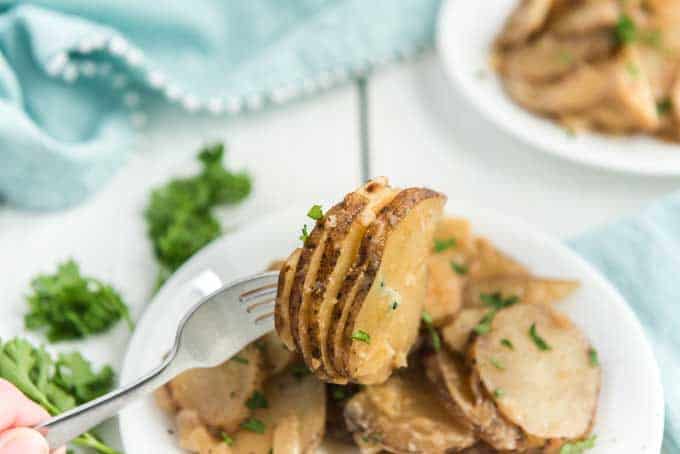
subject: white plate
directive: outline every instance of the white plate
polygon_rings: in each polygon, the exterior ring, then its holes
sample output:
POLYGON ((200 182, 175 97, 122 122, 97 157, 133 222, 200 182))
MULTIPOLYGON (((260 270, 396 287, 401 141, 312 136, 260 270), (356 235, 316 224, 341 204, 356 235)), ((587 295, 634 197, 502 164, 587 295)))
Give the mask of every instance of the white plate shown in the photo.
POLYGON ((590 133, 585 133, 574 136, 555 123, 532 114, 513 102, 504 92, 498 78, 489 67, 489 52, 492 42, 514 6, 518 4, 519 0, 488 0, 480 1, 458 0, 447 0, 441 10, 438 27, 438 48, 447 74, 469 100, 503 130, 545 151, 573 161, 610 170, 649 175, 680 175, 680 146, 643 136, 629 137, 616 137, 590 133))
MULTIPOLYGON (((518 221, 477 209, 465 207, 456 202, 456 206, 450 206, 450 212, 470 219, 476 232, 489 238, 503 250, 518 258, 536 273, 548 276, 579 279, 583 286, 560 306, 583 329, 599 352, 604 374, 599 412, 594 430, 598 437, 598 444, 591 454, 659 454, 663 429, 663 400, 659 372, 652 352, 634 315, 617 291, 592 267, 559 242, 518 221)), ((217 240, 200 252, 172 277, 156 296, 137 325, 125 358, 121 379, 124 384, 142 375, 158 364, 172 342, 176 320, 196 299, 187 292, 188 282, 205 270, 212 269, 226 282, 260 271, 273 259, 285 257, 299 242, 298 237, 308 207, 297 207, 250 224, 241 230, 217 240)), ((150 398, 127 409, 120 415, 120 428, 126 454, 181 453, 174 436, 167 431, 172 425, 150 398)))

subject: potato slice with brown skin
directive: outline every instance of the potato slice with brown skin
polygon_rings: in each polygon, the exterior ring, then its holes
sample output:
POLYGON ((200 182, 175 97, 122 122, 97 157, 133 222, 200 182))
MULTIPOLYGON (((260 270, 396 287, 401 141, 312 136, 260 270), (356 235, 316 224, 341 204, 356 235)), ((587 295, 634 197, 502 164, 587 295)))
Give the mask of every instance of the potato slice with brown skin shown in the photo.
POLYGON ((292 335, 292 329, 290 315, 290 296, 297 267, 303 249, 297 248, 291 254, 280 271, 278 280, 277 293, 277 297, 275 307, 275 324, 276 330, 285 346, 290 350, 295 350, 295 342, 292 335))
POLYGON ((558 439, 580 439, 587 435, 592 425, 597 406, 600 384, 600 368, 590 360, 590 346, 579 329, 565 317, 546 305, 518 304, 498 312, 494 319, 489 333, 476 338, 471 347, 470 353, 485 389, 491 396, 496 395, 496 404, 500 412, 506 419, 522 428, 529 436, 545 440, 558 439), (515 347, 511 349, 502 344, 502 339, 508 339, 515 347))
POLYGON ((352 193, 348 194, 335 212, 333 219, 329 218, 333 225, 328 227, 328 238, 325 244, 320 266, 313 288, 319 289, 309 295, 308 326, 308 335, 311 346, 310 355, 306 360, 316 374, 324 379, 342 382, 329 359, 326 341, 333 307, 337 301, 338 292, 349 269, 356 259, 363 236, 368 226, 384 206, 397 194, 398 190, 390 187, 386 178, 382 177, 370 181, 352 193))
POLYGON ((246 405, 247 401, 256 390, 261 389, 264 378, 264 374, 262 354, 256 346, 251 344, 240 352, 237 356, 217 367, 193 369, 181 374, 169 382, 167 386, 171 396, 178 408, 195 411, 200 419, 205 425, 220 429, 229 433, 235 431, 239 426, 249 415, 250 411, 246 405))
POLYGON ((450 351, 455 353, 464 354, 472 334, 475 327, 489 310, 481 307, 464 308, 453 321, 445 325, 441 329, 441 334, 444 345, 450 351))
POLYGON ((192 410, 181 410, 175 418, 179 441, 182 448, 188 451, 203 454, 233 454, 233 452, 226 443, 212 434, 203 423, 196 412, 192 410))
POLYGON ((472 432, 444 408, 420 371, 413 370, 394 375, 384 384, 368 386, 348 402, 345 408, 345 416, 348 426, 355 434, 355 438, 370 448, 382 449, 394 453, 422 453, 433 454, 458 451, 474 444, 476 440, 472 432))
POLYGON ((576 280, 547 279, 529 276, 507 276, 505 277, 496 277, 477 281, 468 285, 465 291, 464 306, 469 308, 484 306, 481 295, 491 295, 499 292, 503 298, 517 297, 521 303, 540 304, 552 304, 565 298, 578 288, 579 284, 576 280))
POLYGON ((477 399, 471 389, 467 377, 469 371, 462 358, 443 351, 425 357, 424 363, 428 377, 444 400, 448 409, 456 416, 464 419, 479 436, 479 437, 498 450, 516 450, 524 448, 524 436, 520 429, 506 421, 498 412, 493 402, 487 398, 477 399))
MULTIPOLYGON (((364 264, 363 271, 356 279, 357 292, 352 301, 346 301, 345 306, 349 313, 345 326, 335 329, 343 329, 344 343, 341 353, 344 375, 357 383, 370 384, 382 383, 388 378, 394 369, 406 366, 407 355, 417 336, 425 297, 427 272, 426 261, 433 239, 434 231, 441 215, 446 198, 443 194, 424 188, 410 188, 402 191, 383 209, 367 231, 362 241, 358 263, 364 264)), ((352 280, 349 275, 345 283, 352 280)))

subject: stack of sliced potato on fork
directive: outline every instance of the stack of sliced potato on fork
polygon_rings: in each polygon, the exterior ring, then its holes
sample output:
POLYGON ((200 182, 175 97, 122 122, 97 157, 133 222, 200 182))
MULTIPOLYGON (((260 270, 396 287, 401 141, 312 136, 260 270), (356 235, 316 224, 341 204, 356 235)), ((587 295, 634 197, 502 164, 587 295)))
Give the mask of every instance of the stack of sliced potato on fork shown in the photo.
POLYGON ((426 261, 436 226, 447 198, 440 193, 424 188, 395 189, 389 186, 386 179, 378 178, 347 195, 342 202, 332 207, 320 218, 301 249, 294 251, 286 262, 280 277, 276 309, 276 326, 280 336, 289 347, 302 353, 305 362, 316 375, 327 381, 338 383, 353 382, 367 384, 383 383, 395 369, 406 366, 406 357, 417 336, 424 298, 427 272, 426 261))

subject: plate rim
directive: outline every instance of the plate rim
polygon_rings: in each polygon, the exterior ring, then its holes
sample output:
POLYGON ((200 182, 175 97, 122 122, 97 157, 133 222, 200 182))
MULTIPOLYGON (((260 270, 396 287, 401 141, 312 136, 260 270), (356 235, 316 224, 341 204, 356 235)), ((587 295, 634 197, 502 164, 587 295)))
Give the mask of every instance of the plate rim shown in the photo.
MULTIPOLYGON (((436 24, 435 46, 438 54, 443 64, 443 68, 447 78, 468 103, 473 106, 490 123, 505 133, 518 140, 530 148, 573 163, 609 172, 642 177, 671 178, 680 176, 680 143, 677 150, 678 156, 672 161, 667 161, 676 164, 668 166, 629 162, 624 159, 614 159, 598 157, 588 153, 574 152, 571 146, 560 143, 551 143, 542 139, 539 134, 533 134, 527 129, 513 127, 512 122, 506 121, 507 115, 473 94, 475 90, 471 88, 466 79, 461 72, 454 69, 456 65, 451 62, 451 54, 454 47, 449 44, 450 29, 447 25, 451 23, 456 12, 457 5, 466 2, 463 0, 445 0, 440 9, 436 24)), ((582 137, 594 136, 605 140, 610 139, 606 134, 584 133, 582 137)), ((525 110, 528 114, 549 125, 556 125, 552 122, 525 110)), ((639 135, 641 138, 658 141, 660 146, 665 143, 661 140, 639 135)), ((619 150, 615 153, 631 153, 631 150, 619 150)), ((497 75, 489 70, 490 75, 498 80, 497 75)))
MULTIPOLYGON (((609 301, 619 307, 639 339, 646 356, 651 358, 650 380, 655 383, 654 406, 658 411, 653 415, 657 420, 653 427, 658 427, 656 439, 650 441, 655 452, 661 452, 665 427, 665 405, 664 392, 659 365, 656 356, 640 322, 634 312, 618 289, 594 266, 558 239, 544 232, 522 219, 493 210, 476 206, 457 200, 454 211, 451 206, 445 207, 445 214, 474 219, 484 219, 487 224, 512 226, 512 229, 521 231, 532 238, 531 242, 541 244, 558 251, 560 257, 568 257, 576 267, 580 268, 591 277, 593 285, 598 285, 608 296, 609 301)), ((225 247, 224 244, 230 242, 232 236, 246 233, 253 225, 271 223, 291 212, 304 213, 308 206, 293 206, 271 212, 213 240, 181 266, 151 299, 136 323, 137 328, 145 326, 145 319, 152 316, 152 307, 159 304, 157 300, 165 298, 170 291, 178 289, 199 272, 186 275, 193 269, 199 270, 206 267, 201 265, 204 257, 214 251, 225 247)), ((141 330, 136 329, 128 342, 121 369, 120 378, 121 383, 129 383, 139 377, 131 375, 131 365, 134 355, 136 339, 142 336, 141 330)), ((133 441, 129 439, 130 435, 126 435, 126 415, 124 411, 119 415, 119 432, 124 452, 132 452, 133 441)), ((332 206, 327 203, 322 206, 332 206)))

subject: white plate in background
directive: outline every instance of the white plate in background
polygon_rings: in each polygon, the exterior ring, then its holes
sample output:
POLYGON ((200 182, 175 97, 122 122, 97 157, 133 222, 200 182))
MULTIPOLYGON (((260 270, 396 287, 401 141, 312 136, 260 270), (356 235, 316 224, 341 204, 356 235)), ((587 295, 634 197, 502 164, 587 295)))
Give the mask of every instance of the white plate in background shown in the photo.
POLYGON ((515 103, 503 90, 499 79, 489 66, 489 53, 492 43, 508 16, 520 0, 488 0, 480 1, 458 0, 448 0, 442 5, 438 25, 437 45, 446 73, 462 94, 498 127, 543 151, 580 163, 608 170, 637 174, 663 176, 680 175, 680 145, 665 142, 646 136, 618 137, 594 133, 569 134, 563 127, 547 119, 536 116, 515 103))
MULTIPOLYGON (((449 202, 448 212, 471 219, 475 232, 487 237, 496 245, 528 266, 534 273, 552 277, 578 279, 581 283, 581 288, 557 307, 569 315, 584 331, 598 351, 603 370, 602 390, 594 432, 598 435, 597 445, 591 454, 620 454, 626 452, 641 454, 658 454, 661 446, 664 420, 663 395, 658 368, 652 352, 634 315, 618 292, 591 266, 558 241, 519 221, 455 202, 449 202)), ((148 372, 157 365, 171 344, 178 319, 196 300, 188 292, 187 283, 206 270, 213 270, 224 283, 263 270, 273 259, 285 258, 292 249, 300 244, 298 237, 301 226, 305 223, 308 207, 294 207, 244 226, 238 231, 214 241, 185 264, 160 290, 140 320, 128 347, 121 376, 121 383, 128 383, 148 372)), ((173 424, 156 406, 150 396, 128 408, 120 416, 120 430, 126 454, 181 453, 174 434, 170 433, 173 424)), ((324 453, 356 452, 352 449, 324 449, 324 453)))

